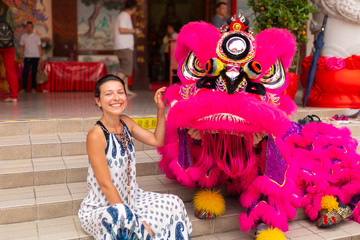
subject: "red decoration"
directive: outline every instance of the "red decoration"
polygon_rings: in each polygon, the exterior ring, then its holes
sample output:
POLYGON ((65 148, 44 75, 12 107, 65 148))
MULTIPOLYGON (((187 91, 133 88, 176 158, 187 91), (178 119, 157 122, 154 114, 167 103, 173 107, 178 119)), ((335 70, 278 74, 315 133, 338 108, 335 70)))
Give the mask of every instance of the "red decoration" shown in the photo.
MULTIPOLYGON (((311 90, 309 98, 306 105, 313 107, 338 108, 349 108, 360 109, 360 94, 359 96, 360 88, 360 69, 351 70, 353 69, 344 68, 344 69, 335 71, 323 69, 318 69, 315 75, 315 79, 311 90)), ((304 71, 303 69, 301 76, 300 75, 302 88, 305 88, 308 74, 308 68, 304 71)))
POLYGON ((46 71, 48 77, 48 81, 43 84, 38 86, 38 90, 59 91, 93 91, 96 81, 101 77, 107 74, 106 65, 102 62, 45 62, 44 65, 45 73, 46 71))
POLYGON ((249 28, 247 27, 240 21, 233 21, 230 26, 230 29, 233 31, 245 31, 245 29, 249 28))
POLYGON ((294 99, 297 91, 298 86, 298 82, 300 77, 295 74, 295 73, 288 72, 286 73, 288 80, 288 85, 285 91, 284 91, 282 95, 287 95, 294 99))

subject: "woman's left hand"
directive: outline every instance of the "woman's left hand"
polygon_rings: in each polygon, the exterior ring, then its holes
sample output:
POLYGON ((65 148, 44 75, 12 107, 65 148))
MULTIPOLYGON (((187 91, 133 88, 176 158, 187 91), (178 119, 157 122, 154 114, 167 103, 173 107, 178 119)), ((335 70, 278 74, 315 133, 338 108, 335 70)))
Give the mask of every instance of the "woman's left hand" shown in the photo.
POLYGON ((158 112, 165 112, 165 105, 163 101, 162 93, 165 92, 166 88, 167 87, 163 87, 159 89, 158 89, 155 94, 154 99, 155 102, 157 107, 158 112))
POLYGON ((142 223, 148 232, 151 237, 152 239, 153 237, 153 233, 150 227, 147 223, 143 222, 142 223))

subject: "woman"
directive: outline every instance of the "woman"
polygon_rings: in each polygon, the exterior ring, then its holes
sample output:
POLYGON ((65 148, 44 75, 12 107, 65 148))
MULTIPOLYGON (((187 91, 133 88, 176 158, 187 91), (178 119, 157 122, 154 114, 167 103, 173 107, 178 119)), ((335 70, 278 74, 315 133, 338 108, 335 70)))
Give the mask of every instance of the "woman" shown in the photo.
POLYGON ((176 196, 168 194, 162 194, 146 192, 139 188, 135 178, 136 174, 135 165, 135 154, 132 136, 143 143, 158 147, 164 145, 165 125, 165 107, 161 96, 165 88, 158 89, 154 98, 157 108, 157 126, 153 133, 141 127, 129 117, 122 114, 127 105, 127 97, 123 80, 113 75, 107 75, 98 80, 95 86, 95 102, 103 111, 102 117, 88 133, 86 145, 90 163, 87 177, 88 195, 83 201, 78 214, 83 229, 97 240, 104 239, 172 239, 182 235, 184 239, 188 239, 192 229, 191 223, 188 218, 183 202, 176 196))

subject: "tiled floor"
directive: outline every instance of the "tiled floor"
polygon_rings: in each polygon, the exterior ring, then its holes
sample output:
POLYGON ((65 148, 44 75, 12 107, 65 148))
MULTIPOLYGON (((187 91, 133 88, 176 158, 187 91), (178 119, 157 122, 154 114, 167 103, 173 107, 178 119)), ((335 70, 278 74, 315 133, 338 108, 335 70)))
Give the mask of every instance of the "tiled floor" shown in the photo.
MULTIPOLYGON (((75 118, 79 117, 84 118, 101 116, 101 111, 95 104, 93 94, 93 92, 61 92, 35 93, 19 92, 18 103, 7 103, 2 100, 8 95, 0 94, 0 121, 9 120, 45 119, 54 118, 75 118)), ((132 115, 151 115, 156 114, 156 107, 153 99, 154 93, 149 91, 138 91, 136 97, 129 97, 127 109, 123 114, 132 115)))

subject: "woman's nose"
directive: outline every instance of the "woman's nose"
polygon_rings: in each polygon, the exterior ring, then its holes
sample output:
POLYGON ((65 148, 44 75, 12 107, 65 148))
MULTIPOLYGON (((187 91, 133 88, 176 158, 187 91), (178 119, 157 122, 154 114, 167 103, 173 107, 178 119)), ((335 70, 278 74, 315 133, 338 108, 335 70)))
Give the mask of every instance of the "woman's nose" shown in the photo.
POLYGON ((114 97, 115 100, 118 100, 120 98, 119 94, 115 94, 114 97))

